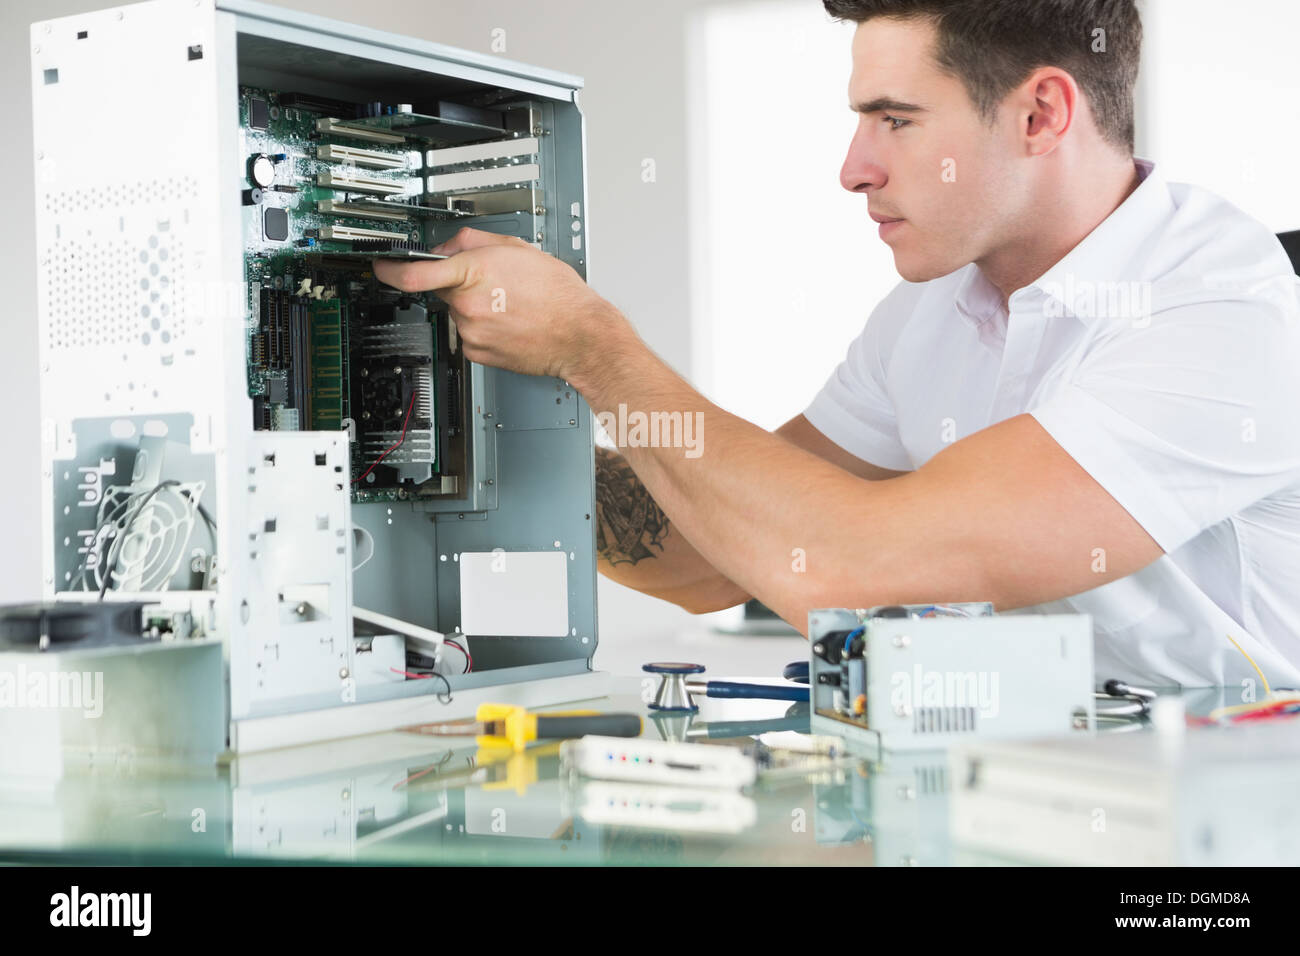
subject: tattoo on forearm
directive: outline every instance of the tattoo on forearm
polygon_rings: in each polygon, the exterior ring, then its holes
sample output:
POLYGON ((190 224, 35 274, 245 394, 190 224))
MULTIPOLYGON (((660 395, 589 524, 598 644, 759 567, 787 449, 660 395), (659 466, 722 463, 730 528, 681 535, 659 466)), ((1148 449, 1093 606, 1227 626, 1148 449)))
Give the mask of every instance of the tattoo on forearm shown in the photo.
POLYGON ((597 447, 595 461, 596 481, 597 555, 613 565, 625 563, 635 564, 644 559, 657 556, 652 548, 663 550, 662 542, 669 532, 669 521, 626 461, 618 453, 597 447))

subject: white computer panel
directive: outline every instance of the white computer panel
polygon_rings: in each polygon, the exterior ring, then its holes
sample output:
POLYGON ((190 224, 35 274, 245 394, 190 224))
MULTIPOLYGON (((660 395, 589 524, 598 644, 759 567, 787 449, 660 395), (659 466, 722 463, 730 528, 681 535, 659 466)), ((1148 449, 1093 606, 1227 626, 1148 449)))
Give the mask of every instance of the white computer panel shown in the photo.
POLYGON ((253 572, 239 607, 240 616, 257 623, 242 640, 231 642, 230 654, 232 716, 237 719, 258 708, 291 702, 310 707, 356 702, 355 654, 351 638, 351 533, 347 435, 342 432, 258 432, 254 440, 258 454, 249 469, 247 489, 248 509, 241 560, 246 558, 253 572))
MULTIPOLYGON (((210 455, 211 480, 235 465, 224 458, 227 436, 226 357, 242 335, 237 260, 223 256, 218 124, 220 96, 215 16, 211 0, 162 0, 35 23, 32 33, 39 348, 42 437, 43 576, 46 596, 65 585, 55 577, 56 549, 77 548, 78 538, 63 505, 55 514, 56 485, 67 471, 73 482, 87 450, 78 447, 76 422, 83 422, 83 435, 106 430, 86 423, 112 420, 185 422, 187 434, 169 434, 196 456, 210 455)), ((209 487, 214 506, 219 490, 209 487)))

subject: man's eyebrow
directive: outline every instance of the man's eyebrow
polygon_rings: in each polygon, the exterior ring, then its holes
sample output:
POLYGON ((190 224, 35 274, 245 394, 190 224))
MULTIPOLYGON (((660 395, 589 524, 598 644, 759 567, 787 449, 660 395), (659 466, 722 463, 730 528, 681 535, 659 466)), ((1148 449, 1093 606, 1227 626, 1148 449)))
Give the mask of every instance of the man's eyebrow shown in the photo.
POLYGON ((850 109, 860 113, 867 114, 879 112, 925 112, 926 108, 920 105, 903 102, 889 97, 878 97, 869 101, 853 104, 850 109))

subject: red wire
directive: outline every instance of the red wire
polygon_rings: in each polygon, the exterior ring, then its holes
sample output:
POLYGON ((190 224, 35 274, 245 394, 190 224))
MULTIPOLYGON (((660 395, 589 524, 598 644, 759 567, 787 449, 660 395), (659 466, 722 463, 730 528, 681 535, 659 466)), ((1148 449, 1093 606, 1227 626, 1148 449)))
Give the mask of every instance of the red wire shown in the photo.
POLYGON ((392 672, 400 674, 410 679, 431 679, 433 675, 431 674, 420 674, 411 672, 396 668, 389 668, 392 672))
POLYGON ((360 482, 394 450, 401 445, 406 436, 408 426, 411 413, 416 399, 417 393, 413 391, 411 399, 403 424, 402 432, 397 442, 384 451, 369 467, 362 475, 357 478, 352 480, 352 483, 360 482))
POLYGON ((473 667, 473 661, 472 656, 467 649, 467 645, 463 647, 455 641, 448 638, 444 638, 444 642, 459 650, 466 658, 467 662, 465 673, 471 672, 473 667))

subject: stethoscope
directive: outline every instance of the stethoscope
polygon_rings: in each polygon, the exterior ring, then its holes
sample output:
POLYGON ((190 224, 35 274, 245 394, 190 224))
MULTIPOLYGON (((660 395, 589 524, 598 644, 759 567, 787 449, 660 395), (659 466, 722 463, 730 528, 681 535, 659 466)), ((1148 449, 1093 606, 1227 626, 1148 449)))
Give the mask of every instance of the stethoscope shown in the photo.
POLYGON ((1099 704, 1104 701, 1111 702, 1110 706, 1096 708, 1096 719, 1099 723, 1106 722, 1131 725, 1135 727, 1141 726, 1141 720, 1149 714, 1152 705, 1159 695, 1150 689, 1132 686, 1118 679, 1110 679, 1103 686, 1103 690, 1094 693, 1095 701, 1099 704))
MULTIPOLYGON (((754 684, 736 682, 687 680, 705 671, 704 665, 679 662, 659 662, 643 665, 643 671, 659 675, 660 683, 653 702, 649 703, 650 717, 664 740, 685 741, 699 738, 724 739, 782 731, 809 732, 808 687, 754 684), (692 695, 720 698, 772 699, 794 701, 783 716, 774 719, 696 723, 698 708, 692 695)), ((783 676, 791 682, 808 684, 808 662, 796 661, 784 667, 783 676)))
MULTIPOLYGON (((699 710, 691 695, 697 694, 712 698, 738 698, 783 700, 805 702, 809 701, 808 686, 769 685, 721 681, 687 680, 687 678, 705 672, 705 667, 701 664, 678 662, 657 662, 643 665, 643 671, 658 675, 660 683, 654 698, 648 705, 650 709, 663 712, 693 713, 699 710)), ((800 661, 787 665, 782 673, 785 679, 806 685, 808 681, 808 663, 800 661)))

